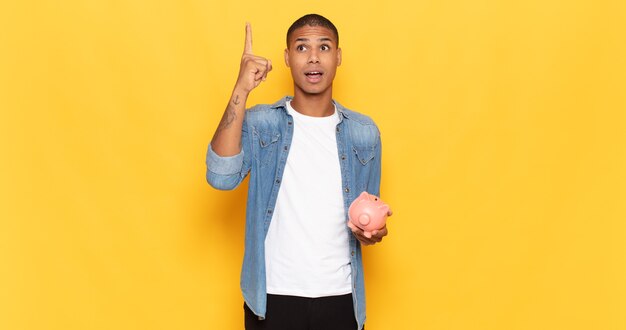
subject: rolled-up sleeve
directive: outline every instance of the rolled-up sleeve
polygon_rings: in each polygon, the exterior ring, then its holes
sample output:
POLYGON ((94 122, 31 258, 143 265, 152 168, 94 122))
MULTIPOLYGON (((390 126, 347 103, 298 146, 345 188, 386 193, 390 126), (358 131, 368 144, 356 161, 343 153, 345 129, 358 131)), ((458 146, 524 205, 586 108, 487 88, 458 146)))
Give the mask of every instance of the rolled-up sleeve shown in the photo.
POLYGON ((241 141, 241 150, 237 155, 229 156, 220 156, 213 150, 211 144, 209 144, 206 156, 206 167, 207 165, 206 178, 207 182, 213 187, 220 190, 231 190, 236 188, 243 180, 247 175, 250 170, 250 157, 252 150, 250 149, 249 130, 247 126, 247 111, 243 123, 241 141))
POLYGON ((241 175, 244 159, 244 150, 242 149, 238 155, 221 157, 214 152, 210 144, 209 143, 206 159, 206 164, 207 168, 206 175, 207 182, 216 189, 225 190, 231 190, 237 187, 244 177, 241 175))

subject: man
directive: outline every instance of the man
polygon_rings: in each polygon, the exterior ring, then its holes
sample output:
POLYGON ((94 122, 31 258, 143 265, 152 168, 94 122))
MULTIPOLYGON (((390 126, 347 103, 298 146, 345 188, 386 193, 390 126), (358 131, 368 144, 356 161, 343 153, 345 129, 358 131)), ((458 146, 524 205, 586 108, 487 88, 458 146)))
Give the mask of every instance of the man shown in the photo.
POLYGON ((342 55, 337 30, 331 22, 320 15, 310 14, 295 21, 289 29, 284 57, 294 82, 294 96, 285 98, 272 105, 257 105, 245 111, 246 101, 250 92, 266 79, 272 68, 271 60, 253 54, 251 26, 247 23, 244 51, 236 84, 221 121, 208 148, 207 159, 207 181, 217 189, 234 189, 250 173, 246 218, 245 249, 240 285, 245 299, 245 329, 297 330, 301 329, 346 330, 362 329, 365 321, 365 303, 361 244, 370 245, 381 241, 387 234, 386 227, 374 232, 365 232, 347 223, 347 211, 351 202, 363 191, 379 195, 381 163, 380 131, 370 118, 347 109, 332 99, 332 83, 342 55))

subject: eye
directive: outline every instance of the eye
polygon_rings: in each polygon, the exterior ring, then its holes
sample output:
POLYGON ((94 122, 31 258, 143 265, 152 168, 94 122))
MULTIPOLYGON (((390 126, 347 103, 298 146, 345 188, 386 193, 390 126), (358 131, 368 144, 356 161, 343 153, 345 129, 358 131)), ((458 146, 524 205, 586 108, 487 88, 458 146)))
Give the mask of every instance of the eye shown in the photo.
POLYGON ((298 45, 297 47, 296 45, 296 50, 299 51, 305 51, 306 49, 307 48, 303 45, 298 45))
POLYGON ((320 48, 320 50, 325 51, 330 50, 330 47, 327 45, 322 45, 320 48))

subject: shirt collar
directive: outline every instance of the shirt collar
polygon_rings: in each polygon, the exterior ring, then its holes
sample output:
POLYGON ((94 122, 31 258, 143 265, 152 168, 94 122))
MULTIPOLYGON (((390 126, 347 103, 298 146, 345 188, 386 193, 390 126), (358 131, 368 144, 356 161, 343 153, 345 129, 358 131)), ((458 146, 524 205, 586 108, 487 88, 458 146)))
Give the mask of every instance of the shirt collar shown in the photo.
MULTIPOLYGON (((270 106, 270 107, 275 109, 282 108, 282 110, 286 113, 287 113, 286 106, 287 101, 293 100, 293 96, 286 96, 270 106)), ((340 122, 342 121, 344 117, 349 119, 349 115, 347 109, 340 104, 335 100, 333 98, 333 102, 335 105, 339 114, 340 122)))

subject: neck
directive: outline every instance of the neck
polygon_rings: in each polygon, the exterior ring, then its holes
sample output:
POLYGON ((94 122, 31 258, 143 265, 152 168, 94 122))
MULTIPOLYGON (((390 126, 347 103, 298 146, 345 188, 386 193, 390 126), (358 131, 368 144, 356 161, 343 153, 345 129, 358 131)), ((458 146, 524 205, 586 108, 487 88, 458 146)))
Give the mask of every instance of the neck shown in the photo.
POLYGON ((300 113, 308 116, 317 117, 324 117, 332 115, 336 110, 332 101, 332 93, 331 89, 319 94, 308 94, 300 90, 296 89, 294 93, 294 97, 291 102, 291 106, 300 113))

